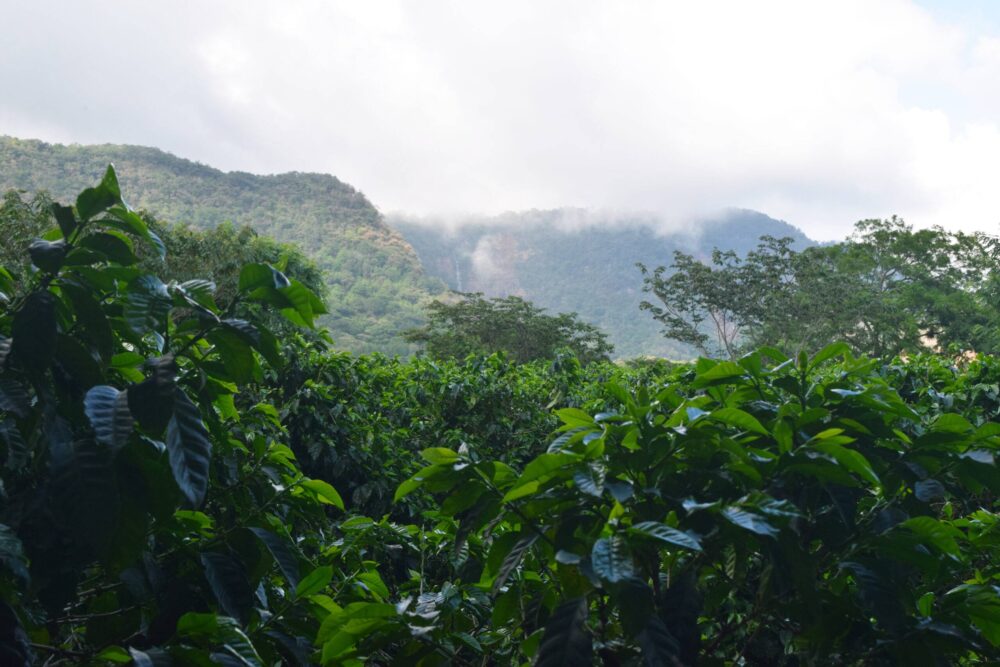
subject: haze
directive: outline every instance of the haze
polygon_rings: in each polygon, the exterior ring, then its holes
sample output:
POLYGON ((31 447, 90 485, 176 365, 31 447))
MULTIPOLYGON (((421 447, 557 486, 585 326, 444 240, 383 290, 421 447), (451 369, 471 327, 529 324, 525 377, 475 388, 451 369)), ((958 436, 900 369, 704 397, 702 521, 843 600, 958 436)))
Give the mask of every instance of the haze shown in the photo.
POLYGON ((327 171, 363 190, 380 209, 427 215, 562 207, 646 211, 677 221, 722 207, 752 208, 796 224, 816 239, 843 237, 856 219, 900 214, 919 226, 938 224, 954 229, 1000 232, 1000 8, 990 3, 905 2, 452 2, 60 2, 5 2, 0 50, 0 134, 65 142, 149 144, 229 171, 327 171))

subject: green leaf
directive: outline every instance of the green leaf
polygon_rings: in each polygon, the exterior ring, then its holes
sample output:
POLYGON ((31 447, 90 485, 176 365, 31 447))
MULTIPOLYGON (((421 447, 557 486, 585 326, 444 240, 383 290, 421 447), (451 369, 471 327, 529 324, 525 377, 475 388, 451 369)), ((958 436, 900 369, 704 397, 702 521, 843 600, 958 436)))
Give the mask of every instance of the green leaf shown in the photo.
POLYGON ((221 662, 221 664, 235 664, 245 667, 263 667, 263 661, 248 637, 233 618, 211 614, 188 612, 177 621, 177 635, 181 637, 191 637, 209 641, 214 644, 224 646, 228 654, 213 654, 213 662, 220 664, 220 658, 236 659, 233 663, 221 662))
POLYGON ((108 212, 109 218, 103 218, 100 222, 107 226, 136 235, 143 240, 156 251, 161 260, 166 255, 166 248, 161 238, 151 231, 143 219, 123 205, 119 205, 111 208, 108 212))
POLYGON ((78 337, 58 333, 55 351, 55 360, 60 368, 80 387, 87 387, 103 382, 104 378, 101 366, 97 357, 92 350, 87 348, 78 337))
POLYGON ((958 414, 945 413, 939 416, 930 427, 933 432, 951 433, 962 434, 971 431, 973 428, 972 424, 964 417, 958 414))
POLYGON ((539 534, 532 531, 524 534, 519 537, 511 549, 506 555, 493 582, 492 588, 494 595, 503 587, 509 577, 521 562, 523 558, 532 545, 539 539, 539 534))
POLYGON ((213 552, 202 552, 199 557, 204 568, 206 579, 217 601, 226 614, 245 624, 253 607, 253 594, 243 565, 236 559, 223 553, 213 552))
POLYGON ((94 296, 94 292, 74 284, 64 282, 61 286, 62 293, 67 296, 76 317, 76 325, 82 329, 80 338, 85 338, 90 345, 97 350, 103 360, 107 361, 112 358, 115 352, 115 335, 101 305, 94 296))
POLYGON ((669 667, 682 664, 680 657, 681 649, 678 641, 671 633, 659 617, 652 615, 638 637, 645 664, 650 667, 669 667))
POLYGON ((580 461, 580 457, 574 454, 566 453, 546 453, 538 456, 526 465, 516 484, 520 486, 530 481, 542 478, 567 468, 580 461))
POLYGON ((261 540, 274 558, 282 573, 293 588, 299 584, 299 570, 298 561, 292 547, 286 539, 267 529, 258 527, 252 527, 248 529, 261 540))
POLYGON ((618 583, 635 574, 635 566, 627 544, 622 536, 617 535, 597 540, 592 548, 591 557, 591 564, 595 573, 609 583, 618 583))
POLYGON ((0 627, 3 631, 0 635, 0 657, 4 658, 6 663, 14 667, 30 667, 36 664, 28 636, 21 624, 20 620, 12 607, 2 599, 0 599, 0 627))
POLYGON ((814 369, 824 362, 835 357, 840 356, 851 359, 851 350, 849 345, 841 340, 828 345, 815 354, 810 361, 808 366, 808 370, 814 369))
POLYGON ((735 362, 729 361, 720 361, 712 367, 697 376, 692 384, 695 387, 702 387, 715 384, 726 383, 735 378, 740 378, 747 374, 747 370, 735 362))
POLYGON ((16 533, 8 525, 0 524, 0 563, 23 584, 27 584, 29 580, 27 565, 21 542, 16 533))
POLYGON ((767 431, 755 417, 744 411, 737 408, 728 407, 724 407, 712 411, 709 416, 712 420, 721 422, 728 425, 733 426, 742 430, 754 432, 763 435, 770 435, 767 431))
POLYGON ((112 545, 120 513, 120 500, 110 452, 108 448, 89 440, 68 441, 59 439, 66 435, 56 435, 60 429, 50 429, 50 464, 55 485, 54 494, 66 520, 67 526, 78 542, 90 546, 96 554, 105 554, 112 545))
POLYGON ((397 502, 414 491, 422 486, 427 481, 432 479, 440 474, 450 471, 453 467, 433 464, 422 469, 399 485, 394 495, 394 502, 397 502))
POLYGON ((421 455, 425 460, 432 464, 441 465, 448 465, 457 462, 460 458, 458 453, 449 449, 441 447, 434 447, 422 450, 421 455))
POLYGON ((534 494, 539 491, 540 485, 537 480, 533 480, 522 485, 516 487, 507 492, 503 498, 503 503, 511 502, 534 494))
POLYGON ((174 381, 177 371, 177 367, 173 357, 169 355, 147 362, 153 372, 147 379, 127 389, 129 409, 134 418, 145 428, 157 435, 162 433, 173 414, 174 397, 176 386, 174 381))
POLYGON ((174 667, 174 663, 169 654, 165 650, 157 648, 147 649, 144 651, 129 646, 128 651, 134 663, 135 667, 174 667))
POLYGON ((291 281, 280 271, 266 264, 247 264, 241 270, 238 285, 239 291, 244 293, 253 291, 261 287, 274 288, 283 288, 291 285, 291 281))
POLYGON ((914 493, 917 498, 924 502, 931 502, 938 499, 944 498, 946 494, 946 490, 943 484, 935 479, 918 480, 914 486, 914 493))
POLYGON ((329 584, 332 579, 334 569, 330 566, 320 566, 312 571, 300 581, 296 587, 295 594, 296 598, 300 599, 319 592, 325 589, 329 584))
POLYGON ((335 488, 328 483, 324 481, 316 479, 307 479, 300 482, 300 486, 312 492, 319 501, 326 504, 332 505, 343 511, 345 508, 342 498, 335 488))
POLYGON ((26 388, 18 382, 8 379, 0 379, 0 409, 21 418, 26 417, 31 407, 31 399, 26 388))
POLYGON ((229 330, 237 334, 246 342, 258 348, 261 343, 261 334, 258 328, 245 320, 230 318, 221 320, 221 324, 229 330))
POLYGON ((116 232, 102 232, 87 235, 78 243, 78 247, 88 249, 99 253, 105 257, 108 261, 127 266, 137 263, 138 259, 134 253, 132 246, 128 238, 116 232))
POLYGON ((165 284, 153 275, 142 275, 129 283, 124 310, 124 318, 132 330, 141 335, 151 332, 164 330, 166 326, 166 318, 172 306, 172 302, 165 284))
POLYGON ((593 641, 585 626, 588 616, 588 606, 586 598, 581 597, 567 601, 556 607, 546 624, 545 631, 539 646, 535 667, 578 667, 593 664, 593 641))
POLYGON ((55 218, 64 238, 68 239, 77 228, 78 224, 73 213, 72 207, 62 205, 58 203, 53 203, 50 208, 55 218))
POLYGON ((110 662, 117 664, 127 664, 133 662, 133 659, 125 649, 120 646, 112 645, 104 648, 94 656, 95 660, 110 662))
MULTIPOLYGON (((27 444, 16 423, 13 419, 8 418, 0 421, 0 439, 7 447, 7 457, 4 465, 11 470, 19 470, 29 462, 31 453, 27 444)), ((2 381, 0 381, 0 397, 2 397, 2 381)))
POLYGON ((580 491, 588 495, 599 498, 603 495, 604 488, 605 472, 603 467, 595 465, 587 465, 575 471, 573 477, 575 484, 580 491))
POLYGON ((224 328, 217 328, 208 333, 206 338, 214 346, 214 350, 220 357, 229 380, 238 384, 245 384, 251 382, 259 371, 259 367, 249 344, 238 334, 224 328))
POLYGON ((569 408, 555 410, 556 416, 567 426, 573 427, 586 426, 593 426, 595 423, 594 418, 589 414, 577 408, 569 408))
POLYGON ((106 385, 99 385, 91 388, 84 397, 84 409, 99 442, 118 449, 126 444, 133 431, 133 420, 128 405, 128 394, 106 385))
POLYGON ((629 533, 649 537, 673 546, 678 546, 695 551, 701 551, 702 547, 698 539, 689 534, 659 522, 645 521, 634 525, 629 529, 629 533))
POLYGON ((115 171, 112 165, 109 165, 102 180, 97 186, 83 190, 77 198, 76 203, 77 212, 82 220, 88 220, 97 214, 117 204, 122 204, 120 189, 115 171))
POLYGON ((37 239, 30 244, 28 251, 33 264, 43 271, 54 274, 58 272, 62 265, 67 253, 68 247, 64 240, 52 241, 46 241, 41 239, 37 239))
POLYGON ((810 445, 811 448, 830 456, 846 469, 856 474, 870 483, 876 486, 880 485, 880 481, 866 457, 856 450, 850 449, 834 442, 821 441, 810 445))
POLYGON ((768 537, 776 537, 781 531, 772 525, 763 517, 754 513, 749 512, 736 507, 731 506, 722 510, 722 515, 728 520, 735 525, 746 530, 768 537))
POLYGON ((203 424, 198 407, 178 388, 174 393, 172 415, 166 427, 166 442, 169 459, 174 477, 181 491, 193 507, 199 507, 203 502, 208 488, 210 463, 212 447, 208 432, 203 424))
POLYGON ((943 553, 956 559, 961 560, 961 550, 956 540, 962 538, 961 530, 928 516, 920 516, 908 519, 898 524, 895 528, 909 530, 927 543, 933 546, 943 553))
POLYGON ((46 290, 38 290, 29 294, 21 308, 14 316, 11 355, 17 358, 27 372, 33 375, 41 375, 48 366, 55 350, 57 335, 57 327, 55 315, 55 300, 52 294, 46 290))

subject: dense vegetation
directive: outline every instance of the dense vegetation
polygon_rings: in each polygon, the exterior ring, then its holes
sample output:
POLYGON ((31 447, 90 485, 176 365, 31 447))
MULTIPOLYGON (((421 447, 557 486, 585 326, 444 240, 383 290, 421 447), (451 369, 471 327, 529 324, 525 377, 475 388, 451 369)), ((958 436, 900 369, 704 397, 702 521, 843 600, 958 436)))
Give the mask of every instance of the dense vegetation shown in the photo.
POLYGON ((741 257, 736 252, 716 249, 708 263, 678 250, 669 271, 663 266, 651 271, 642 265, 645 287, 658 301, 642 303, 664 327, 665 336, 693 345, 704 354, 734 356, 760 345, 774 343, 791 350, 813 349, 839 339, 849 342, 855 350, 880 357, 932 346, 953 350, 998 351, 1000 324, 1000 238, 982 233, 951 233, 939 228, 916 230, 897 218, 886 220, 864 220, 856 224, 855 233, 843 242, 796 251, 791 238, 764 237, 756 249, 741 257))
POLYGON ((399 337, 400 332, 423 323, 422 305, 444 289, 442 283, 425 275, 410 245, 385 224, 380 214, 359 191, 329 175, 297 173, 263 176, 237 172, 228 173, 176 157, 156 149, 132 146, 64 146, 0 136, 0 190, 15 189, 30 191, 46 190, 54 199, 68 199, 99 175, 108 163, 117 164, 123 175, 122 187, 128 203, 159 218, 205 231, 227 222, 300 247, 323 271, 333 308, 321 318, 341 349, 403 354, 414 349, 399 337))
POLYGON ((553 312, 575 312, 583 320, 607 332, 619 359, 648 355, 687 360, 698 354, 695 348, 684 342, 664 338, 657 323, 637 312, 643 298, 641 277, 634 263, 656 266, 679 250, 706 261, 715 247, 743 254, 755 248, 761 235, 795 238, 795 247, 803 248, 811 243, 797 228, 752 211, 738 210, 679 229, 653 217, 601 215, 569 209, 503 215, 483 220, 460 220, 457 227, 449 228, 447 220, 415 220, 393 215, 387 219, 414 246, 426 271, 459 292, 482 292, 489 297, 519 296, 553 312), (658 231, 664 227, 674 230, 668 234, 658 231))
POLYGON ((304 283, 261 261, 246 264, 228 293, 201 279, 158 279, 140 256, 169 246, 122 202, 116 175, 112 171, 69 206, 27 212, 53 225, 0 275, 0 660, 3 664, 272 665, 588 665, 885 665, 996 664, 1000 657, 996 495, 1000 487, 994 452, 1000 445, 1000 362, 986 357, 959 368, 943 357, 921 356, 906 361, 855 358, 842 342, 790 358, 767 346, 728 362, 704 359, 690 365, 581 363, 569 356, 521 365, 498 355, 440 362, 333 353, 311 329, 323 305, 304 283))
POLYGON ((591 325, 579 320, 575 313, 546 314, 544 310, 516 296, 487 299, 480 293, 463 293, 453 302, 434 301, 429 306, 428 324, 405 333, 407 340, 421 344, 428 355, 437 359, 463 359, 471 355, 485 356, 500 351, 519 363, 555 358, 562 352, 567 352, 585 364, 597 361, 607 361, 614 348, 607 340, 607 335, 591 325))

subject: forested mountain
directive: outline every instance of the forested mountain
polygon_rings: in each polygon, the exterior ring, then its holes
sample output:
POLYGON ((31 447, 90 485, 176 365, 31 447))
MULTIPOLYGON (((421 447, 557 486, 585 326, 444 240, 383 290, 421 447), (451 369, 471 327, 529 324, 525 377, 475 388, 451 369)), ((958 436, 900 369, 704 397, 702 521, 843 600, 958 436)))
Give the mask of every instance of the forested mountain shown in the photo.
POLYGON ((617 357, 652 355, 689 359, 693 351, 662 336, 660 326, 648 313, 640 312, 642 280, 636 261, 651 267, 670 264, 675 250, 706 258, 716 247, 742 254, 756 246, 761 236, 793 237, 798 248, 813 243, 796 227, 754 211, 736 209, 663 233, 661 221, 650 217, 604 217, 573 209, 516 213, 447 225, 443 221, 390 215, 387 220, 414 246, 427 272, 445 281, 451 289, 497 296, 518 295, 554 312, 575 312, 610 335, 617 357))
POLYGON ((261 176, 242 172, 225 172, 148 147, 110 145, 66 146, 0 136, 0 189, 46 190, 56 199, 67 199, 114 163, 121 175, 124 198, 136 209, 145 209, 161 220, 210 229, 225 221, 248 226, 279 241, 297 244, 325 273, 330 314, 320 321, 331 330, 337 347, 356 352, 409 353, 416 348, 398 335, 425 322, 425 304, 448 288, 494 296, 519 295, 554 313, 575 312, 610 335, 617 357, 648 355, 690 359, 693 350, 662 337, 659 324, 640 309, 642 280, 636 262, 652 267, 671 263, 674 249, 705 258, 714 247, 745 253, 764 235, 793 237, 800 246, 811 243, 797 228, 754 211, 734 210, 663 234, 662 221, 649 217, 613 218, 575 209, 533 211, 460 221, 420 220, 397 215, 385 219, 362 193, 331 175, 300 173, 261 176))
POLYGON ((133 208, 147 210, 160 219, 207 229, 225 221, 248 226, 279 241, 298 244, 325 272, 329 289, 327 296, 330 313, 322 321, 332 331, 337 347, 357 352, 374 351, 404 353, 414 349, 396 334, 423 321, 423 305, 444 286, 424 273, 411 246, 387 224, 363 194, 329 174, 293 173, 263 176, 240 172, 226 172, 174 156, 154 148, 114 145, 66 146, 0 136, 0 189, 46 190, 56 199, 65 200, 99 177, 110 162, 118 166, 124 196, 133 208))

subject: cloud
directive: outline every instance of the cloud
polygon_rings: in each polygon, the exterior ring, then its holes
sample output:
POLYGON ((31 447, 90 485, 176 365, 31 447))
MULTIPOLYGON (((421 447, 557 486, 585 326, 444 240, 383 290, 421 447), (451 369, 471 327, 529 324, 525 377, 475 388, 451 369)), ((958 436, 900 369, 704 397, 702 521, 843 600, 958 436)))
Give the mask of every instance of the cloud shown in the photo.
POLYGON ((855 219, 898 213, 918 224, 999 231, 1000 124, 1000 37, 987 26, 961 25, 908 1, 819 3, 798 1, 667 3, 650 0, 630 2, 336 2, 306 0, 277 3, 216 2, 142 3, 107 0, 84 4, 37 0, 5 9, 5 38, 0 47, 0 131, 52 140, 151 144, 219 167, 256 171, 313 170, 330 172, 360 188, 380 207, 424 214, 562 207, 654 211, 677 221, 726 206, 753 208, 787 220, 824 239, 845 234, 855 219))

